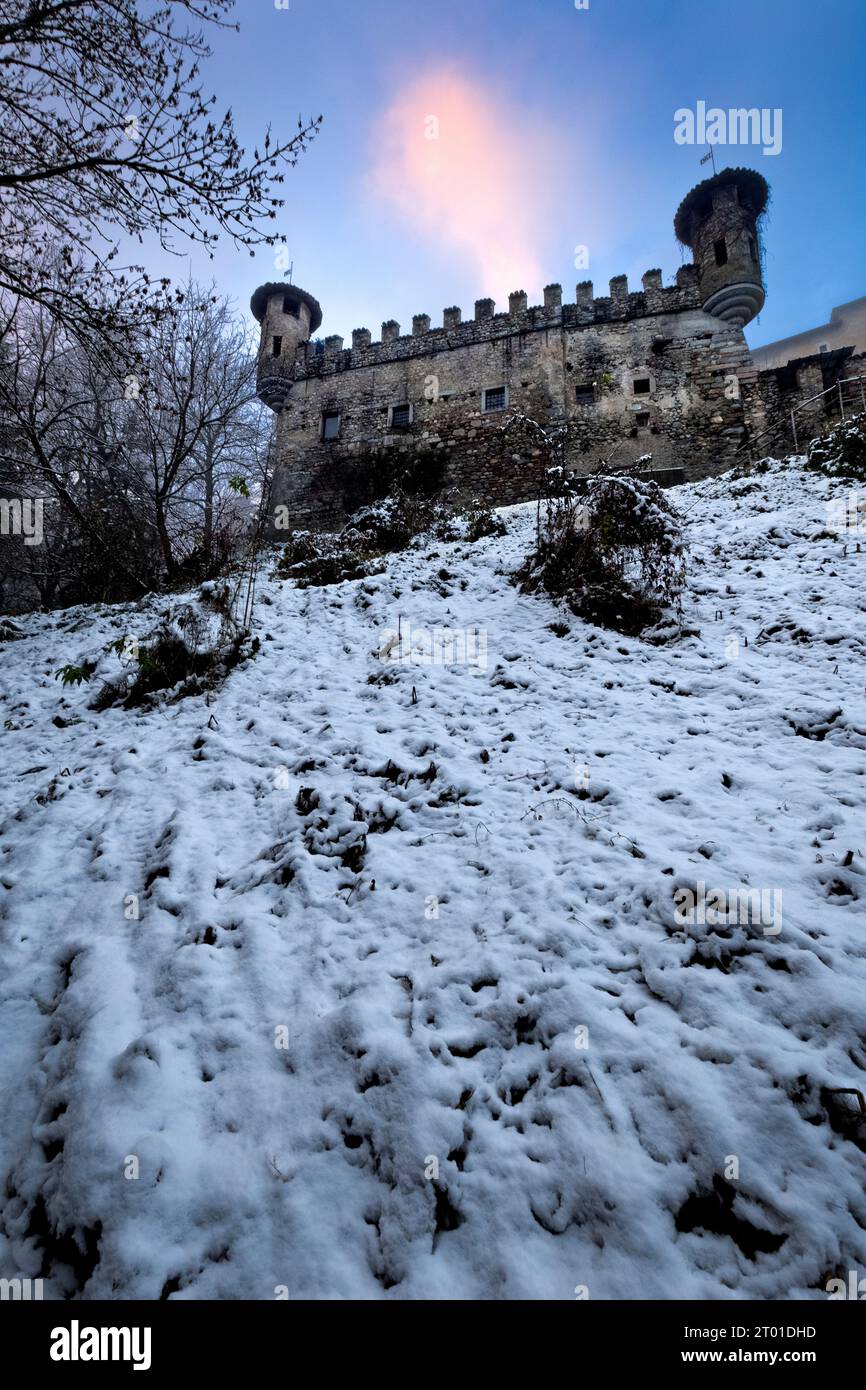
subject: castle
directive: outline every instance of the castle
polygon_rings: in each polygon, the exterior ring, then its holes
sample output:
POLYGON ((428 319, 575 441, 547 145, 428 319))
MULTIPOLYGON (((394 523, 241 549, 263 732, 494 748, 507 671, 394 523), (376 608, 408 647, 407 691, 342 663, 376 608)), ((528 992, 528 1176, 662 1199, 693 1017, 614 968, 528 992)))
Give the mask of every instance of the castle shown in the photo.
POLYGON ((853 347, 761 372, 754 366, 743 330, 765 303, 760 226, 770 192, 762 175, 749 169, 726 169, 690 190, 675 215, 674 232, 693 257, 665 287, 659 269, 645 272, 640 291, 630 291, 625 275, 610 280, 609 295, 595 298, 591 281, 577 284, 575 303, 564 303, 560 284, 546 286, 543 305, 530 306, 523 290, 510 294, 507 312, 496 313, 493 300, 479 299, 468 322, 456 306, 444 310, 442 326, 433 328, 428 314, 415 315, 410 336, 393 320, 384 323, 377 343, 365 327, 354 330, 350 349, 338 335, 310 342, 323 318, 318 301, 295 284, 267 283, 253 293, 250 309, 262 327, 257 379, 259 397, 277 413, 270 529, 340 527, 359 499, 358 479, 396 457, 436 458, 447 486, 499 506, 538 497, 547 462, 540 451, 519 450, 500 428, 511 410, 521 410, 541 421, 569 422, 570 467, 580 476, 613 455, 617 465, 652 457, 643 467, 666 483, 717 473, 753 456, 792 450, 790 411, 806 402, 798 417, 802 433, 826 407, 826 390, 845 375, 853 347))

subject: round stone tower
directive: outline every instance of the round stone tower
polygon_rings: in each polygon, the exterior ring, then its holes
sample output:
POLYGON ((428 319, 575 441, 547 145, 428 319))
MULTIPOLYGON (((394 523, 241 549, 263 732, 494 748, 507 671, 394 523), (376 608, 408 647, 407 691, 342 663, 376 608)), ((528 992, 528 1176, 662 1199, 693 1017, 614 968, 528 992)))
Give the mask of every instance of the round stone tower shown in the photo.
POLYGON ((740 329, 759 313, 765 299, 760 260, 761 254, 759 223, 768 203, 769 189, 763 175, 748 169, 724 169, 687 193, 676 214, 674 225, 677 238, 692 251, 702 293, 704 311, 740 329))
POLYGON ((290 390, 297 353, 320 325, 322 320, 322 311, 317 300, 296 285, 270 282, 257 288, 251 299, 251 311, 261 326, 261 334, 257 373, 257 389, 260 399, 274 410, 279 409, 290 390))

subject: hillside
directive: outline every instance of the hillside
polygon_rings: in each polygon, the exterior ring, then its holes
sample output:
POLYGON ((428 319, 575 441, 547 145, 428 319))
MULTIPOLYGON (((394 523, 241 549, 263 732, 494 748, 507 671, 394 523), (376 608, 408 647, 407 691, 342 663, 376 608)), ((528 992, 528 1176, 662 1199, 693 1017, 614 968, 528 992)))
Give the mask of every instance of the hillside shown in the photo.
POLYGON ((530 548, 534 507, 506 510, 507 536, 473 544, 416 544, 370 578, 305 591, 271 578, 260 585, 254 623, 261 647, 214 692, 143 710, 90 709, 96 682, 63 688, 55 671, 98 657, 98 677, 122 668, 107 644, 147 629, 166 602, 28 616, 1 649, 3 768, 0 852, 0 1025, 2 1084, 0 1275, 45 1275, 49 1297, 557 1299, 590 1298, 824 1298, 827 1279, 866 1264, 865 1128, 854 1114, 866 1080, 864 871, 866 787, 866 553, 827 528, 827 502, 847 489, 788 463, 746 480, 717 479, 677 489, 692 548, 683 635, 658 645, 589 627, 545 598, 521 596, 507 578, 530 548), (479 629, 487 664, 404 664, 377 655, 399 627, 479 629), (697 885, 772 893, 773 923, 682 926, 673 894, 697 885))

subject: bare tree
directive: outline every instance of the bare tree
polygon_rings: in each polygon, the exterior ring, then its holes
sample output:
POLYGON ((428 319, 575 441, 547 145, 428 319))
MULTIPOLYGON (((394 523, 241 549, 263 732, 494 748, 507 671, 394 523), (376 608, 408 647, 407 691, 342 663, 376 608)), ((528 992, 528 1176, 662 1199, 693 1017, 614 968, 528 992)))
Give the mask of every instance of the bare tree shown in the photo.
POLYGON ((136 596, 156 583, 160 568, 155 526, 148 512, 148 498, 125 463, 124 443, 127 409, 117 363, 105 355, 101 338, 70 337, 46 309, 23 304, 6 328, 0 355, 0 490, 7 497, 17 493, 41 500, 45 510, 44 540, 37 548, 7 547, 3 565, 21 585, 29 579, 47 606, 61 594, 69 601, 86 598, 136 596))
POLYGON ((198 83, 199 64, 210 52, 202 30, 226 27, 235 0, 0 0, 0 293, 42 307, 70 331, 86 338, 95 330, 110 335, 165 311, 167 281, 153 282, 141 267, 116 268, 119 240, 155 233, 164 248, 173 249, 178 235, 210 247, 223 232, 244 248, 278 240, 269 227, 282 203, 276 189, 317 130, 321 119, 299 120, 292 136, 272 141, 270 130, 250 156, 238 143, 230 111, 218 117, 214 97, 205 97, 198 83), (46 244, 61 257, 63 278, 43 276, 46 244))
POLYGON ((9 327, 0 352, 0 494, 41 496, 47 508, 44 543, 30 553, 20 545, 5 548, 3 559, 8 579, 32 583, 46 607, 60 596, 67 601, 133 596, 183 576, 195 578, 217 572, 252 525, 255 503, 267 481, 268 423, 255 398, 255 342, 250 328, 212 288, 203 291, 191 282, 180 294, 176 312, 162 319, 139 348, 137 373, 126 375, 95 332, 89 341, 68 334, 46 309, 23 306, 9 327))
POLYGON ((126 443, 127 453, 143 492, 149 496, 167 577, 172 578, 180 563, 199 552, 205 569, 224 559, 226 543, 239 534, 249 519, 250 504, 264 483, 268 425, 256 400, 255 383, 256 345, 249 326, 235 317, 229 301, 190 283, 177 312, 160 323, 149 348, 130 414, 126 443))

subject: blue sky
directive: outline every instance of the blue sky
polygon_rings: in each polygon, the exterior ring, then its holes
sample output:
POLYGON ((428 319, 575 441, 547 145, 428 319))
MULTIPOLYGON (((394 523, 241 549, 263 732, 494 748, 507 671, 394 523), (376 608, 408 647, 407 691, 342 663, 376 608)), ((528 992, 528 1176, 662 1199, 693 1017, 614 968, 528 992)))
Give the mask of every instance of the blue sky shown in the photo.
MULTIPOLYGON (((239 33, 216 34, 202 81, 235 115, 242 139, 253 145, 269 122, 276 133, 289 132, 299 115, 324 115, 323 131, 287 178, 280 231, 286 234, 296 282, 318 297, 324 310, 323 335, 368 326, 377 338, 382 319, 396 318, 409 332, 413 313, 427 312, 437 326, 443 307, 456 303, 471 317, 475 298, 490 292, 504 309, 509 290, 524 288, 536 304, 546 281, 561 281, 568 301, 578 280, 591 278, 602 295, 611 276, 625 272, 636 289, 643 270, 660 265, 668 282, 683 258, 673 236, 672 217, 683 195, 710 171, 698 161, 706 150, 674 143, 674 111, 704 101, 710 106, 782 108, 783 143, 776 157, 750 146, 716 149, 717 165, 745 164, 760 170, 771 184, 772 201, 765 229, 767 304, 746 333, 753 347, 824 321, 833 306, 866 293, 863 58, 866 47, 866 0, 589 0, 588 10, 577 10, 573 0, 290 0, 286 10, 269 0, 238 0, 239 33), (444 123, 441 143, 434 146, 421 122, 428 109, 444 123), (575 247, 588 246, 589 270, 574 268, 575 247), (503 283, 512 268, 528 283, 503 283)), ((212 263, 201 252, 171 260, 167 273, 210 278, 245 306, 258 282, 282 278, 267 247, 253 258, 222 241, 212 263)))

